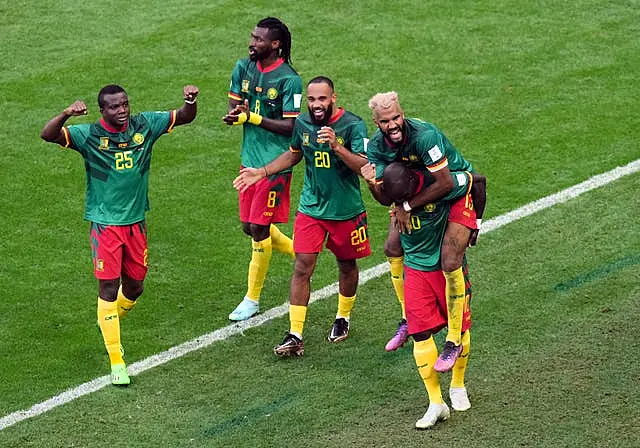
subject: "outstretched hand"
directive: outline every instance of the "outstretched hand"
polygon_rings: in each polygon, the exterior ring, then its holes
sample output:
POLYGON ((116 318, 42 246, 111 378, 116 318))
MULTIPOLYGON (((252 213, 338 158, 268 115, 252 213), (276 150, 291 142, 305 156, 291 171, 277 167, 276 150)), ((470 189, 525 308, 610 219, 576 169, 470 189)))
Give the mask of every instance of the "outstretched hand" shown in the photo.
POLYGON ((64 110, 64 114, 68 116, 75 116, 86 115, 87 113, 87 108, 84 102, 80 100, 78 100, 66 108, 64 110))
POLYGON ((266 176, 266 172, 264 168, 257 168, 245 167, 240 170, 240 174, 234 179, 233 184, 234 188, 241 193, 245 192, 250 186, 256 183, 260 180, 266 176))

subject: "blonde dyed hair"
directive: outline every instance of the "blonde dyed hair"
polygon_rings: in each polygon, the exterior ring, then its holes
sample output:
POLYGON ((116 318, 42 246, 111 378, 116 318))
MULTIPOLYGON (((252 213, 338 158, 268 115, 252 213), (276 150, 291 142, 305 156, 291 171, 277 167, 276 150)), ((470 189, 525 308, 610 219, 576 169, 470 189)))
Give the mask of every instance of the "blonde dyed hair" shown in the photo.
POLYGON ((369 101, 368 105, 374 116, 375 117, 379 111, 388 109, 392 107, 397 104, 400 109, 399 101, 397 92, 393 91, 389 91, 391 92, 378 93, 372 97, 369 101))

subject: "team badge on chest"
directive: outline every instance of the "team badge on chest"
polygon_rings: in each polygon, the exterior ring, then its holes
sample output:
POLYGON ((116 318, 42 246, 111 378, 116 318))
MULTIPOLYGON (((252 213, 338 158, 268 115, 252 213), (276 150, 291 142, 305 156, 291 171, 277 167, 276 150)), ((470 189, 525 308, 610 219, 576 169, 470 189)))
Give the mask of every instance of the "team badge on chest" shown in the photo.
POLYGON ((143 134, 139 133, 135 133, 132 139, 132 140, 134 143, 138 145, 143 143, 144 142, 144 138, 143 134))

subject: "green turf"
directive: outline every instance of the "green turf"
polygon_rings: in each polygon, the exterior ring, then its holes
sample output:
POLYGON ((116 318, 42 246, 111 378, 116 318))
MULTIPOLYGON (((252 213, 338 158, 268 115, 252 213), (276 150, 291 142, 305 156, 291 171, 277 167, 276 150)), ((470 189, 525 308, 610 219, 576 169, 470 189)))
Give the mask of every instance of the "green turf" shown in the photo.
MULTIPOLYGON (((43 123, 79 97, 87 102, 90 116, 72 122, 97 120, 96 93, 104 83, 119 82, 128 90, 134 111, 179 107, 182 85, 193 82, 201 88, 199 119, 157 143, 151 172, 149 230, 151 268, 141 302, 122 327, 129 363, 229 324, 226 317, 244 293, 250 243, 239 231, 236 194, 230 185, 239 164, 240 133, 221 124, 231 70, 236 59, 245 56, 249 32, 260 18, 274 13, 289 23, 293 34, 293 63, 305 80, 322 73, 334 78, 340 103, 368 120, 367 99, 378 91, 397 90, 408 116, 418 116, 436 123, 488 179, 487 219, 640 157, 637 107, 640 12, 638 1, 513 2, 322 2, 155 2, 38 2, 0 2, 0 24, 4 45, 0 46, 0 104, 6 116, 0 134, 4 147, 0 161, 0 224, 0 416, 25 408, 108 372, 108 362, 95 327, 96 283, 91 274, 87 223, 83 222, 84 171, 80 157, 39 140, 43 123)), ((470 381, 474 382, 473 410, 433 433, 417 434, 410 429, 425 401, 409 352, 388 356, 380 351, 398 319, 388 279, 375 280, 361 289, 358 308, 365 326, 354 331, 353 343, 338 350, 320 343, 336 304, 333 298, 312 307, 306 337, 318 344, 301 363, 277 363, 268 352, 288 326, 285 318, 136 378, 135 387, 127 391, 106 390, 0 432, 1 446, 80 446, 101 446, 110 421, 135 421, 137 426, 123 425, 134 442, 127 443, 118 429, 116 446, 293 445, 409 446, 432 442, 484 446, 562 446, 589 445, 634 446, 630 434, 638 432, 638 397, 630 378, 639 377, 634 361, 638 289, 637 192, 636 177, 485 236, 473 256, 476 332, 470 381), (245 391, 237 391, 248 371, 256 383, 245 391), (506 350, 509 358, 500 364, 495 358, 506 350), (565 366, 563 357, 582 355, 565 366)), ((282 304, 287 298, 291 262, 274 255, 262 302, 266 308, 282 304)), ((366 268, 384 261, 385 209, 375 206, 365 191, 374 255, 360 264, 366 268)), ((335 262, 323 254, 312 286, 318 288, 336 280, 335 262)), ((299 190, 302 171, 294 173, 293 198, 299 190)))

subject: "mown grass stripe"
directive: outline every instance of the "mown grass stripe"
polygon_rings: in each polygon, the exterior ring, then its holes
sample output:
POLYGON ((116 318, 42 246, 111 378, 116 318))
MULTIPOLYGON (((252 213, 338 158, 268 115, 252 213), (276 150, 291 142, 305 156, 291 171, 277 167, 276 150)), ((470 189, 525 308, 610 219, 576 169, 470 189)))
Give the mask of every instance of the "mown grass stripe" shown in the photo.
MULTIPOLYGON (((257 327, 269 321, 288 314, 288 302, 277 307, 272 308, 246 321, 227 326, 184 343, 130 365, 129 369, 130 375, 136 375, 198 350, 208 347, 214 343, 242 333, 248 329, 257 327)), ((480 233, 487 233, 552 206, 566 202, 582 194, 605 185, 627 175, 640 171, 640 158, 626 165, 593 177, 579 184, 532 202, 510 212, 484 222, 480 233)), ((45 413, 59 406, 99 390, 110 384, 110 376, 103 376, 73 388, 24 410, 14 412, 0 419, 0 431, 25 420, 45 413)), ((382 263, 360 273, 360 285, 389 272, 388 263, 382 263)), ((338 292, 337 281, 311 293, 310 303, 329 297, 338 292)))

